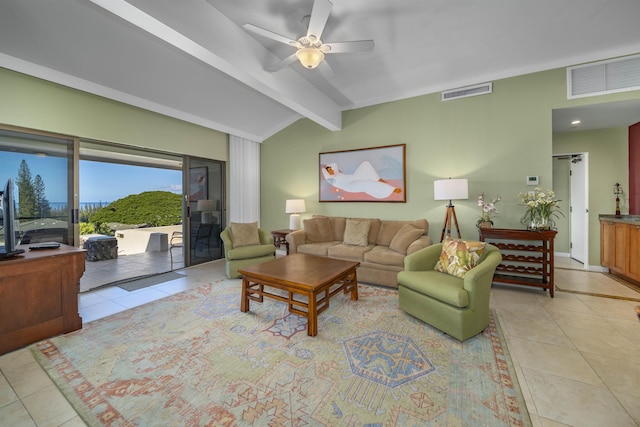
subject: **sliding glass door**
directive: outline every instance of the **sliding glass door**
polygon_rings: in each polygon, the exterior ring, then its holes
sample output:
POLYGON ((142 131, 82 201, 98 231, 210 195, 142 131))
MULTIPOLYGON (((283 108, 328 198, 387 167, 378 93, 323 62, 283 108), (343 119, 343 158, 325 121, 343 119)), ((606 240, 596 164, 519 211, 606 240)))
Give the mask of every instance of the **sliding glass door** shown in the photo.
POLYGON ((190 157, 185 157, 183 173, 184 193, 184 208, 186 215, 184 226, 185 239, 184 247, 189 249, 184 251, 185 259, 185 265, 194 265, 213 260, 222 258, 224 254, 220 237, 221 228, 225 222, 225 202, 224 198, 225 180, 224 162, 190 157))
POLYGON ((87 263, 80 287, 83 291, 144 275, 157 274, 225 257, 219 235, 225 222, 225 162, 139 148, 11 127, 0 127, 0 183, 2 187, 10 177, 17 189, 16 196, 19 243, 26 244, 52 241, 80 247, 91 241, 114 239, 116 252, 87 263))
POLYGON ((46 242, 55 242, 74 245, 74 223, 71 216, 74 211, 73 184, 74 139, 66 137, 7 129, 0 129, 0 182, 5 183, 10 177, 17 189, 17 215, 19 244, 30 244, 46 242))

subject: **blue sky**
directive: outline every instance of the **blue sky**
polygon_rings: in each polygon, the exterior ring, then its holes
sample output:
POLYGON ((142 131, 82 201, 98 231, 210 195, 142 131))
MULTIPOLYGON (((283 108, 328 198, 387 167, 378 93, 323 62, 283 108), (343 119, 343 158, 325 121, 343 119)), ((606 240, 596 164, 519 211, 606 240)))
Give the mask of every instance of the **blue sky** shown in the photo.
MULTIPOLYGON (((136 194, 146 191, 160 190, 181 193, 181 171, 115 164, 81 160, 80 165, 80 202, 111 202, 131 194, 136 194)), ((41 157, 31 154, 5 152, 0 153, 0 181, 3 187, 8 177, 16 180, 20 163, 24 159, 28 165, 33 179, 39 173, 45 184, 45 193, 49 202, 67 202, 67 174, 66 170, 67 160, 63 158, 49 156, 41 157)))

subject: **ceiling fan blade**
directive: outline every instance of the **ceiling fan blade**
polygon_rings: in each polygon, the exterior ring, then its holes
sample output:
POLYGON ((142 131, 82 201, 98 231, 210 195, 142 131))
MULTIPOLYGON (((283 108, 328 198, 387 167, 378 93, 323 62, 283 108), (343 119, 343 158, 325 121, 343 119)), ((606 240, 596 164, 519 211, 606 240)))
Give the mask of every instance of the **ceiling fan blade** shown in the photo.
POLYGON ((243 27, 246 31, 283 43, 291 46, 298 47, 299 43, 296 41, 289 38, 273 32, 251 24, 244 24, 243 27))
POLYGON ((265 70, 269 72, 274 72, 279 70, 293 63, 297 60, 295 53, 278 62, 269 66, 265 67, 265 70))
POLYGON ((362 40, 360 41, 351 41, 343 42, 327 43, 323 44, 323 49, 325 46, 330 49, 324 53, 342 53, 365 52, 369 52, 373 50, 374 46, 374 40, 362 40))
POLYGON ((331 0, 315 0, 313 6, 308 27, 307 37, 311 36, 315 36, 316 39, 320 39, 325 27, 331 11, 332 5, 331 0))

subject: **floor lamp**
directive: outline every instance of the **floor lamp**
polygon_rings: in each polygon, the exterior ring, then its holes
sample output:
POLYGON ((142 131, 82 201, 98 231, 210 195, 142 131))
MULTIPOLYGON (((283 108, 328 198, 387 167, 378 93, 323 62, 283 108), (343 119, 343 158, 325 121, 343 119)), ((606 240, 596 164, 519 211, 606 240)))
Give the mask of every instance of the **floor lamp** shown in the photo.
POLYGON ((444 239, 446 233, 449 237, 451 235, 452 221, 456 228, 459 240, 461 236, 454 205, 452 204, 452 200, 464 200, 468 199, 468 179, 450 179, 438 180, 434 180, 434 200, 449 200, 449 202, 445 216, 441 237, 441 243, 444 239))

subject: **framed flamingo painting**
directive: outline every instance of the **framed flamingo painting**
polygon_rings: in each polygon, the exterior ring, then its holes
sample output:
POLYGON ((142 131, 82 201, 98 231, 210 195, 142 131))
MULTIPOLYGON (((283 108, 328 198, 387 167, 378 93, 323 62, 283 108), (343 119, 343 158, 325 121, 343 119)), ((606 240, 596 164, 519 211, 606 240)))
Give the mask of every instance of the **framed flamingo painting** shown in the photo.
POLYGON ((189 175, 189 188, 190 190, 189 201, 197 201, 203 199, 207 199, 208 193, 208 184, 207 180, 208 176, 208 171, 206 167, 196 167, 190 168, 189 175))
POLYGON ((406 144, 398 144, 378 147, 319 153, 319 202, 397 202, 406 203, 406 144))

